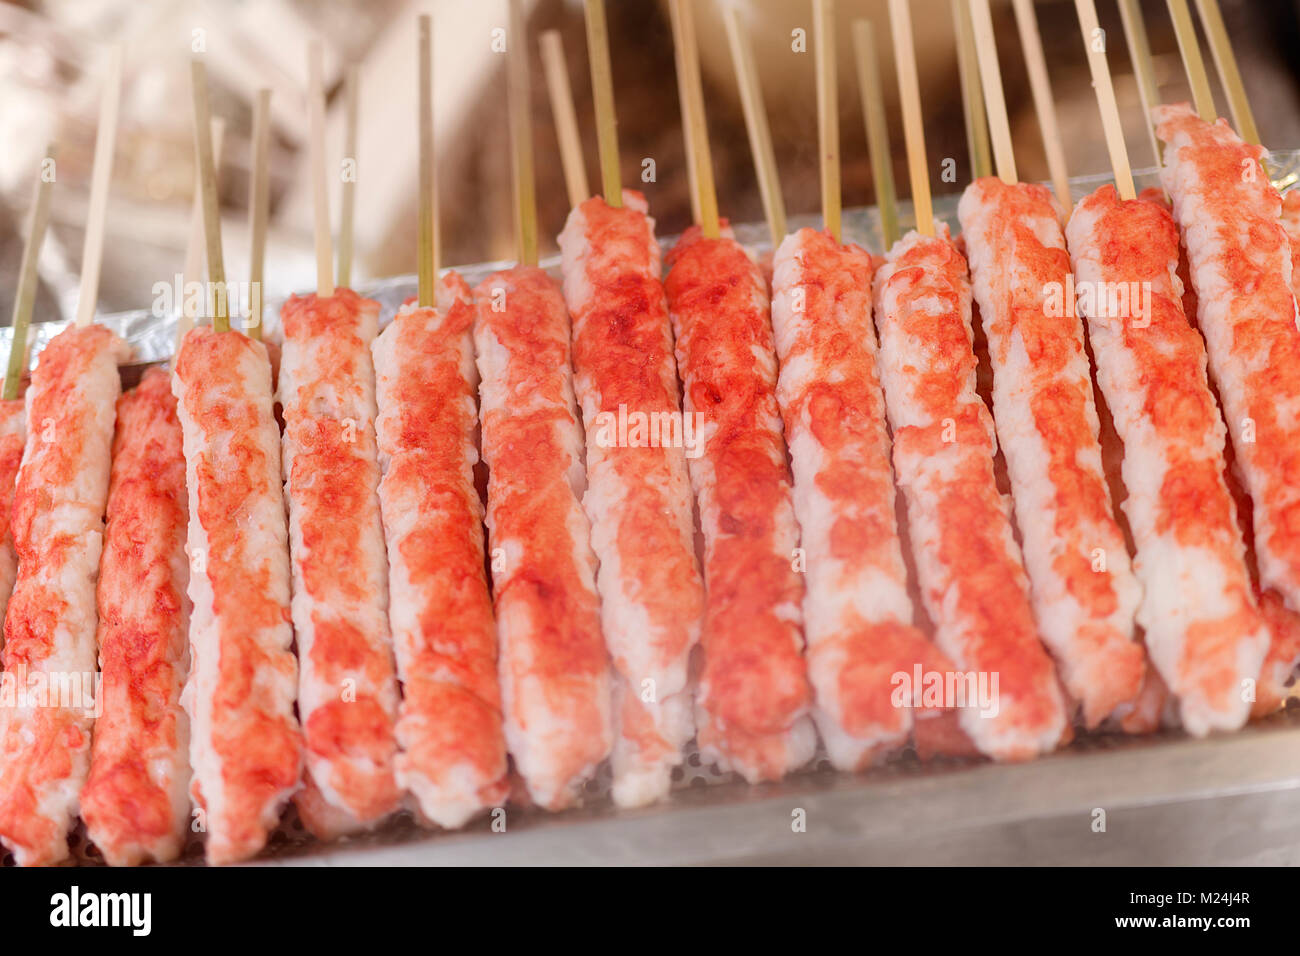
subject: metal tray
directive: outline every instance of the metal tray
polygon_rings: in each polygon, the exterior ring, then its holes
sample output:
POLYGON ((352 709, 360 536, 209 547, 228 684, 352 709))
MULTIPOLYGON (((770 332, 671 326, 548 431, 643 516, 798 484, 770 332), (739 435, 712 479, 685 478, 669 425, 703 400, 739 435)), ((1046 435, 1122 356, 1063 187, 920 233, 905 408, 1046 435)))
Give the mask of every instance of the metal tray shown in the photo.
MULTIPOLYGON (((373 833, 323 844, 310 837, 291 806, 254 865, 421 865, 1026 864, 1300 864, 1300 701, 1291 700, 1287 709, 1235 733, 1196 740, 1174 730, 1137 738, 1103 733, 1081 734, 1068 748, 1030 763, 1007 765, 976 759, 939 758, 923 762, 908 748, 877 768, 858 774, 836 773, 823 758, 778 784, 752 786, 701 761, 693 746, 674 775, 673 794, 661 805, 634 811, 616 809, 609 798, 610 772, 606 764, 588 785, 583 807, 556 814, 508 804, 502 833, 486 818, 454 833, 422 828, 410 813, 397 814, 373 833)), ((170 360, 177 317, 141 310, 102 318, 136 349, 137 364, 122 370, 129 385, 145 366, 170 360)), ((381 303, 385 323, 416 288, 415 276, 404 276, 366 285, 359 290, 381 303)), ((844 238, 878 250, 882 244, 875 208, 845 210, 844 238)), ((1283 191, 1300 181, 1300 151, 1287 151, 1270 159, 1270 176, 1283 191)), ((736 225, 736 236, 759 256, 771 251, 765 225, 736 225)), ((80 824, 71 837, 74 864, 103 865, 80 824)), ((67 323, 50 321, 33 327, 33 355, 67 323)), ((474 284, 507 263, 489 263, 458 269, 474 284)), ((956 195, 939 198, 935 213, 956 228, 956 195)), ((1071 180, 1076 200, 1110 179, 1098 176, 1071 180)), ((202 865, 202 843, 196 836, 178 865, 202 865)), ((278 337, 278 302, 266 309, 266 335, 278 337)), ((1157 184, 1153 169, 1138 173, 1139 187, 1157 184)), ((820 224, 814 216, 794 217, 790 228, 820 224)), ((0 350, 4 350, 12 330, 2 329, 0 350)))

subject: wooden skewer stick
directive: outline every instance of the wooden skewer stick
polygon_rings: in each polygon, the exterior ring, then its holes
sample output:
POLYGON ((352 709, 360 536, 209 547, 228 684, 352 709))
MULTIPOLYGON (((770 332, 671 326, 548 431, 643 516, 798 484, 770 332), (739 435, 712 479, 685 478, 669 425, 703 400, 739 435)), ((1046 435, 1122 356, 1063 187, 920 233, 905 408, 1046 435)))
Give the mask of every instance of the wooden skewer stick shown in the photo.
POLYGON ((1201 119, 1211 124, 1218 118, 1214 101, 1187 0, 1167 0, 1181 55, 1192 91, 1195 107, 1201 119))
POLYGON ((225 332, 229 330, 229 305, 225 279, 221 237, 221 226, 211 125, 211 118, 205 65, 198 59, 191 62, 196 152, 200 177, 204 227, 206 239, 209 297, 214 331, 225 332))
POLYGON ((694 169, 700 215, 699 222, 704 238, 715 239, 720 236, 720 225, 699 64, 693 15, 686 0, 670 0, 670 9, 675 26, 674 31, 678 81, 687 90, 688 108, 684 121, 690 132, 688 147, 694 169))
POLYGON ((733 5, 726 5, 723 11, 724 21, 740 93, 748 137, 765 214, 771 235, 774 250, 783 241, 787 230, 787 218, 767 115, 751 43, 740 21, 738 9, 733 5))
MULTIPOLYGON (((1162 150, 1160 142, 1155 133, 1155 125, 1152 119, 1152 111, 1160 102, 1153 59, 1143 17, 1137 0, 1118 0, 1129 56, 1135 73, 1149 141, 1156 167, 1162 163, 1162 150)), ((1091 44, 1096 39, 1095 35, 1086 39, 1091 44)))
POLYGON ((357 130, 358 124, 359 68, 353 64, 346 72, 344 89, 345 103, 345 127, 344 162, 352 163, 351 175, 344 175, 342 181, 340 213, 338 261, 338 284, 345 288, 350 288, 353 256, 354 222, 358 143, 357 130))
POLYGON ((38 267, 39 254, 49 220, 51 196, 55 176, 47 165, 54 160, 55 148, 51 143, 40 165, 37 188, 22 258, 11 323, 12 329, 11 347, 3 389, 3 400, 16 400, 27 363, 27 334, 32 315, 39 278, 38 267))
POLYGON ((813 0, 814 17, 813 22, 814 31, 822 209, 825 228, 838 244, 841 240, 841 182, 835 37, 834 29, 835 21, 834 0, 813 0))
POLYGON ((309 70, 308 98, 309 102, 311 169, 313 185, 314 226, 317 267, 317 296, 322 298, 334 295, 333 261, 331 251, 328 188, 325 149, 325 100, 323 86, 323 53, 321 41, 315 40, 310 43, 308 52, 309 70))
MULTIPOLYGON (((196 166, 194 197, 182 279, 182 299, 175 337, 174 354, 178 355, 185 336, 192 327, 198 312, 197 306, 183 290, 191 281, 203 283, 205 275, 205 238, 202 173, 196 166)), ((219 116, 211 121, 211 132, 214 172, 220 172, 225 123, 219 116)))
POLYGON ((1094 0, 1074 0, 1101 116, 1112 167, 1120 198, 1126 201, 1136 199, 1136 191, 1123 134, 1123 128, 1104 51, 1098 49, 1094 39, 1099 29, 1098 18, 1094 0))
POLYGON ((958 62, 967 140, 973 180, 993 175, 987 119, 980 78, 970 10, 967 0, 952 0, 952 12, 956 30, 958 62))
POLYGON ((1040 33, 1031 0, 1012 0, 1024 57, 1026 62, 1035 109, 1040 127, 1050 174, 1058 201, 1067 215, 1073 206, 1070 191, 1068 169, 1040 33))
POLYGON ((89 209, 84 239, 76 326, 81 327, 89 325, 94 319, 97 302, 108 201, 115 148, 123 64, 123 50, 119 45, 111 52, 108 76, 102 94, 94 155, 89 209))
POLYGON ((1260 138, 1252 110, 1248 100, 1236 58, 1232 49, 1218 0, 1197 0, 1197 7, 1203 27, 1206 33, 1220 81, 1226 93, 1237 130, 1243 140, 1253 145, 1260 145, 1260 138))
POLYGON ((886 115, 874 27, 870 20, 855 20, 852 26, 857 76, 861 97, 877 204, 885 248, 891 248, 900 235, 892 159, 890 151, 886 115))
POLYGON ((679 108, 682 119, 682 131, 689 200, 691 208, 691 222, 700 223, 703 217, 700 202, 701 191, 698 180, 698 169, 693 157, 697 156, 693 124, 689 119, 692 113, 691 90, 688 74, 689 69, 684 60, 676 51, 682 49, 681 20, 677 6, 670 0, 669 5, 670 22, 674 46, 679 108))
POLYGON ((924 139, 924 134, 911 19, 907 0, 890 0, 890 13, 906 145, 917 230, 923 236, 935 236, 935 230, 924 139))
POLYGON ((425 14, 418 17, 418 55, 419 197, 417 254, 418 258, 418 303, 421 308, 432 308, 435 303, 435 286, 438 268, 434 140, 432 102, 432 17, 425 14))
POLYGON ((603 193, 606 204, 616 208, 622 206, 622 194, 619 164, 616 115, 605 13, 604 0, 584 0, 584 7, 595 117, 596 121, 603 193))
POLYGON ((527 54, 528 48, 521 9, 521 0, 509 0, 508 63, 508 108, 510 123, 516 223, 517 254, 520 265, 534 266, 538 265, 538 235, 531 119, 531 92, 527 54))
POLYGON ((995 43, 991 13, 988 0, 971 0, 972 25, 975 39, 980 76, 988 115, 997 175, 1006 183, 1012 184, 1018 181, 1009 122, 995 43))
POLYGON ((560 152, 562 165, 570 207, 575 207, 591 196, 589 186, 561 34, 556 30, 547 30, 540 35, 540 49, 560 152))
MULTIPOLYGON (((271 89, 258 89, 254 103, 252 128, 250 202, 250 319, 245 325, 246 332, 254 339, 262 340, 264 262, 269 208, 269 154, 271 89)), ((217 146, 218 161, 221 147, 217 146)))

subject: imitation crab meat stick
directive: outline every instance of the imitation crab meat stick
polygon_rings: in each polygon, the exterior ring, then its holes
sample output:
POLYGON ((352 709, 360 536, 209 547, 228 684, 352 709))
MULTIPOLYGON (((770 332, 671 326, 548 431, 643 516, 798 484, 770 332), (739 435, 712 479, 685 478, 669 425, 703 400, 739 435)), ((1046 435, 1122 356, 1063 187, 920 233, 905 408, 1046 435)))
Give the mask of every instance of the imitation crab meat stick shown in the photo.
MULTIPOLYGON (((278 428, 274 419, 270 367, 265 345, 231 329, 219 299, 213 326, 191 329, 181 347, 173 380, 183 435, 189 508, 188 530, 191 670, 182 699, 191 720, 192 795, 200 808, 210 862, 232 862, 251 856, 262 848, 284 805, 298 787, 302 768, 301 736, 294 710, 297 682, 290 618, 290 571, 278 428)), ((207 116, 206 80, 202 64, 195 62, 196 139, 203 182, 209 282, 225 282, 207 116)))
POLYGON ((399 784, 414 795, 424 816, 444 827, 458 827, 479 812, 505 800, 507 762, 497 670, 496 636, 484 562, 483 508, 474 483, 477 374, 471 337, 475 314, 468 288, 458 276, 449 273, 439 286, 438 309, 414 307, 401 310, 374 345, 379 402, 378 438, 383 477, 379 487, 390 563, 390 619, 404 695, 397 727, 399 784))
POLYGON ((1184 104, 1157 107, 1158 136, 1166 144, 1162 180, 1173 201, 1174 216, 1181 228, 1198 303, 1198 320, 1232 439, 1239 472, 1253 504, 1255 547, 1262 586, 1277 589, 1292 610, 1300 610, 1300 486, 1293 477, 1300 472, 1300 333, 1296 326, 1296 298, 1293 293, 1291 247, 1279 218, 1283 201, 1256 163, 1266 154, 1263 148, 1246 144, 1222 121, 1207 123, 1184 104))
MULTIPOLYGON (((622 188, 606 174, 603 197, 589 198, 573 209, 560 236, 565 298, 572 316, 574 383, 586 430, 587 488, 583 502, 592 526, 592 546, 600 563, 601 623, 615 670, 614 800, 625 807, 647 804, 667 795, 672 773, 694 731, 689 655, 699 638, 704 599, 703 585, 694 549, 693 511, 670 322, 663 288, 659 250, 643 196, 622 188), (661 426, 658 436, 622 430, 617 422, 640 419, 661 426)), ((599 91, 609 81, 596 70, 605 40, 592 41, 593 85, 599 91)), ((589 19, 601 3, 588 3, 589 19)), ((614 119, 597 114, 602 127, 614 119)), ((611 167, 602 157, 602 172, 611 167)))
POLYGON ((52 864, 67 857, 67 838, 88 769, 96 696, 96 620, 95 587, 103 541, 103 517, 108 491, 115 404, 121 389, 117 365, 129 358, 129 349, 112 331, 93 324, 122 66, 121 50, 114 55, 101 107, 77 321, 51 340, 42 352, 26 396, 26 419, 36 426, 28 431, 13 498, 12 535, 19 566, 5 621, 4 670, 15 675, 22 696, 0 708, 0 840, 22 865, 52 864))
POLYGON ((456 827, 507 797, 507 761, 498 678, 496 634, 484 560, 483 509, 475 484, 478 379, 472 337, 475 314, 468 286, 451 272, 433 289, 432 122, 429 102, 431 25, 427 17, 420 18, 421 185, 420 259, 430 267, 421 274, 420 302, 400 310, 374 344, 374 357, 379 415, 376 424, 382 478, 378 487, 389 560, 389 619, 403 695, 397 727, 399 786, 413 794, 424 817, 444 827, 456 827))
POLYGON ((1207 381, 1205 345, 1183 311, 1178 232, 1166 205, 1158 199, 1136 197, 1105 57, 1089 41, 1098 24, 1091 0, 1076 0, 1119 188, 1106 184, 1078 203, 1067 229, 1072 262, 1080 290, 1079 309, 1087 320, 1098 380, 1124 445, 1123 476, 1128 495, 1124 505, 1137 549, 1135 569, 1144 591, 1137 619, 1146 631, 1146 646, 1162 678, 1178 700, 1183 725, 1193 734, 1236 728, 1246 720, 1251 706, 1241 687, 1258 674, 1270 637, 1255 602, 1232 499, 1224 479, 1224 426, 1207 381))
POLYGON ((129 865, 149 860, 166 861, 178 857, 191 822, 189 798, 188 720, 179 703, 188 668, 188 566, 185 551, 187 508, 182 432, 168 372, 152 367, 137 386, 118 400, 104 547, 98 584, 99 642, 103 712, 95 726, 90 773, 80 801, 88 835, 111 865, 129 865))
MULTIPOLYGON (((830 234, 805 227, 784 238, 774 258, 772 321, 780 369, 777 391, 792 463, 795 507, 807 569, 804 604, 808 675, 815 694, 814 720, 834 765, 854 770, 910 738, 914 717, 911 708, 894 706, 894 674, 912 675, 917 664, 927 671, 951 671, 951 665, 912 624, 914 614, 898 532, 886 413, 876 363, 876 339, 871 317, 871 255, 855 245, 838 243, 830 234)), ((820 32, 816 38, 818 57, 831 54, 820 32)), ((834 81, 834 70, 818 71, 818 82, 834 81)), ((837 122, 833 107, 819 121, 837 122)), ((866 98, 878 84, 863 90, 866 98)))
POLYGON ((515 54, 510 63, 511 138, 520 265, 488 277, 477 287, 474 337, 479 375, 483 458, 489 469, 487 520, 500 660, 499 669, 506 742, 532 801, 554 811, 575 804, 585 783, 609 755, 613 740, 612 687, 609 660, 602 634, 591 526, 584 510, 583 435, 578 416, 570 360, 570 321, 558 284, 537 267, 531 153, 527 137, 526 76, 519 8, 512 2, 511 19, 515 54))
POLYGON ((922 229, 908 233, 889 251, 874 280, 876 322, 880 333, 880 372, 894 438, 893 459, 897 480, 905 495, 911 543, 925 606, 935 625, 936 644, 963 671, 986 676, 990 699, 958 708, 958 724, 981 752, 999 759, 1026 759, 1055 748, 1068 728, 1065 709, 1053 664, 1040 642, 1028 596, 1028 582, 1012 529, 1009 501, 998 492, 993 462, 996 446, 993 423, 977 391, 971 320, 971 293, 966 264, 941 225, 936 230, 931 213, 910 14, 905 0, 893 0, 890 8, 913 193, 922 229))
MULTIPOLYGON (((292 575, 292 611, 299 660, 298 705, 304 739, 307 787, 299 804, 309 828, 326 835, 371 826, 395 809, 400 795, 394 771, 398 693, 388 616, 387 564, 378 490, 380 475, 375 433, 376 397, 371 345, 378 331, 379 304, 333 282, 331 257, 327 248, 315 295, 290 297, 281 311, 284 341, 277 387, 284 420, 282 447, 292 575)), ((323 134, 319 44, 311 44, 311 102, 315 138, 323 134)), ((329 214, 317 191, 316 226, 328 246, 329 214)), ((314 158, 323 165, 323 143, 315 141, 314 158)), ((345 232, 340 244, 351 244, 345 232)))
POLYGON ((796 569, 798 538, 789 470, 776 395, 777 368, 766 283, 756 263, 732 237, 722 233, 716 211, 691 11, 674 0, 679 81, 685 84, 702 223, 686 232, 671 253, 665 286, 676 339, 677 363, 684 384, 683 415, 701 420, 699 454, 688 462, 703 529, 706 594, 702 671, 697 702, 698 743, 705 757, 754 781, 777 779, 812 758, 817 740, 809 715, 811 696, 805 671, 801 622, 802 581, 796 569))
POLYGON ((569 324, 562 297, 553 280, 537 267, 520 266, 491 276, 478 287, 475 338, 480 385, 483 457, 489 468, 487 520, 491 550, 506 740, 533 801, 551 810, 573 804, 583 784, 608 755, 612 741, 610 672, 601 629, 589 523, 580 503, 583 490, 582 440, 569 368, 569 324))
POLYGON ((965 191, 958 210, 993 370, 993 413, 1011 481, 1038 626, 1059 665, 1067 692, 1081 705, 1084 723, 1092 728, 1138 696, 1146 670, 1143 649, 1135 640, 1134 617, 1140 594, 1103 473, 1098 420, 1081 320, 1064 304, 1073 283, 1061 223, 1062 211, 1045 187, 1016 182, 986 0, 975 0, 972 6, 986 101, 989 105, 999 176, 976 179, 965 191))

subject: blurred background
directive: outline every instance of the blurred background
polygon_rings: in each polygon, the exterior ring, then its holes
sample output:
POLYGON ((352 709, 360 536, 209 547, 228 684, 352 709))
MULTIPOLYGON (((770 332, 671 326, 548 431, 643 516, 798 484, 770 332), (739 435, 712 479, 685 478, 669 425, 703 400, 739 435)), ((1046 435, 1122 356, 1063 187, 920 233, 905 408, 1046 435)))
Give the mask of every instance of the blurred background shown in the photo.
MULTIPOLYGON (((355 62, 361 75, 355 281, 416 271, 416 15, 433 12, 436 127, 444 264, 509 258, 513 246, 504 57, 492 51, 492 30, 506 26, 506 0, 0 0, 0 322, 8 323, 33 183, 47 143, 58 140, 59 158, 50 235, 42 252, 37 321, 73 315, 101 82, 113 44, 125 45, 126 65, 100 296, 102 313, 146 307, 155 281, 170 281, 183 264, 195 182, 188 61, 198 51, 208 65, 214 113, 226 121, 220 188, 228 279, 247 276, 250 103, 258 87, 272 88, 271 223, 266 266, 268 300, 314 284, 305 88, 308 38, 325 44, 331 168, 343 159, 343 70, 355 62)), ((662 236, 683 230, 690 217, 668 11, 661 0, 607 0, 624 181, 646 191, 662 236), (638 183, 645 158, 655 159, 657 182, 638 183)), ((791 50, 792 30, 811 31, 811 0, 737 0, 756 49, 789 212, 816 212, 818 196, 813 57, 791 50)), ((1295 0, 1220 0, 1265 143, 1276 149, 1299 148, 1300 11, 1295 0)), ((532 109, 543 255, 553 250, 568 207, 536 41, 547 28, 563 36, 591 182, 598 182, 581 0, 529 0, 527 21, 533 76, 532 109)), ((724 0, 694 0, 721 210, 735 221, 759 220, 762 215, 719 6, 724 0)), ((936 192, 959 192, 969 178, 949 0, 912 0, 929 156, 936 192), (956 160, 956 183, 939 182, 939 163, 956 160)), ((876 22, 899 192, 908 193, 886 0, 839 0, 837 6, 844 203, 849 207, 874 203, 849 27, 855 17, 876 22)), ((1072 175, 1104 172, 1108 163, 1072 0, 1038 0, 1036 6, 1072 175)), ((1021 177, 1042 180, 1048 175, 1010 4, 995 2, 995 22, 1021 177)), ((1115 0, 1097 0, 1134 166, 1153 165, 1115 0)), ((1143 2, 1162 100, 1190 98, 1164 0, 1143 2)))

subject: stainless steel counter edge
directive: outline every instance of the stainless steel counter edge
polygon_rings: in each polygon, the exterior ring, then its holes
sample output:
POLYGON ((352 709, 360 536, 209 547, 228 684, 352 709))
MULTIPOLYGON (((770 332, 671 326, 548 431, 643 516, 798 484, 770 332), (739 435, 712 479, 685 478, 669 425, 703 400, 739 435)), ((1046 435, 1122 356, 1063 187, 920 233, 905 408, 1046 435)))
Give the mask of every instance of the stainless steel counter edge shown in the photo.
POLYGON ((665 805, 638 811, 584 810, 555 815, 509 810, 506 832, 432 833, 387 846, 378 836, 266 861, 264 865, 351 865, 374 866, 451 865, 968 864, 1165 864, 1300 863, 1300 725, 1282 719, 1238 733, 1201 740, 1122 741, 1098 750, 1065 752, 1020 765, 983 764, 864 775, 816 774, 769 786, 723 785, 679 792, 665 805), (803 811, 805 832, 794 830, 798 811, 803 811))

